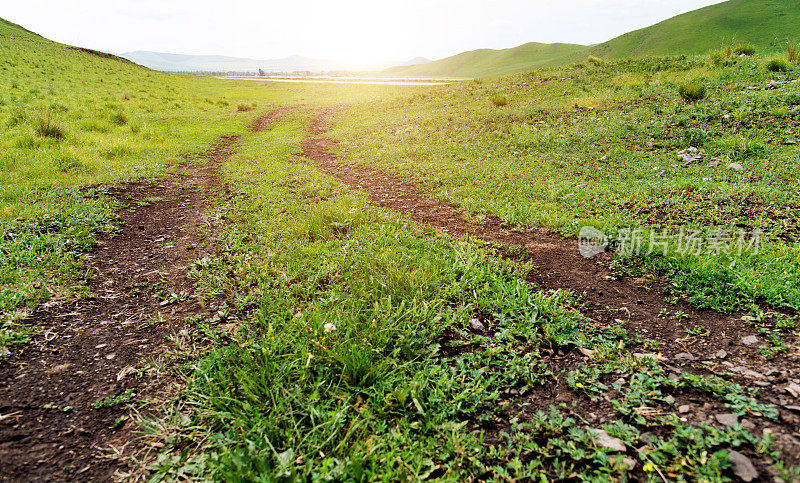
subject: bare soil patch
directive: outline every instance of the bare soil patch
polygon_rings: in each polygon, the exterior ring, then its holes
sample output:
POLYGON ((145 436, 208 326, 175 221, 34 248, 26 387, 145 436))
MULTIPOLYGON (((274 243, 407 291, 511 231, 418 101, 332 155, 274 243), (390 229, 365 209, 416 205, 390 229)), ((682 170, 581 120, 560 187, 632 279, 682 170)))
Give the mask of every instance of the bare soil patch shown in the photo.
POLYGON ((148 359, 156 359, 165 352, 180 329, 183 318, 203 310, 188 298, 165 303, 166 294, 190 294, 194 286, 185 273, 192 260, 208 249, 200 237, 205 221, 204 212, 216 190, 221 189, 217 164, 229 156, 237 136, 225 137, 205 155, 203 167, 184 167, 183 175, 166 181, 128 183, 112 188, 108 193, 123 204, 119 233, 99 240, 97 249, 86 257, 92 276, 89 282, 94 298, 63 304, 45 304, 28 322, 37 326, 41 335, 12 358, 0 364, 0 478, 11 481, 50 480, 108 480, 129 464, 126 458, 137 445, 134 423, 118 419, 129 414, 124 404, 94 409, 96 401, 133 391, 137 400, 144 395, 168 390, 173 381, 148 374, 148 359))

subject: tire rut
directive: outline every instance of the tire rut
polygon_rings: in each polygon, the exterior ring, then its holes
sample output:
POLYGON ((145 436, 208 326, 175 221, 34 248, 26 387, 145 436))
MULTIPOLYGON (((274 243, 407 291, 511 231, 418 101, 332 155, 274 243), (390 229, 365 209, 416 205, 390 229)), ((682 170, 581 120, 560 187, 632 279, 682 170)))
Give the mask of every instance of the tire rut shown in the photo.
MULTIPOLYGON (((158 359, 171 352, 180 356, 183 320, 188 316, 209 313, 214 307, 202 307, 191 297, 195 283, 186 275, 193 261, 211 250, 206 235, 210 225, 204 214, 218 196, 231 195, 221 181, 219 166, 233 153, 238 136, 225 136, 202 157, 200 166, 184 163, 179 176, 161 181, 132 182, 111 187, 106 193, 122 204, 117 234, 100 238, 94 251, 86 256, 91 278, 88 282, 93 297, 67 303, 47 303, 29 317, 28 323, 37 327, 39 334, 9 360, 0 361, 0 480, 5 481, 106 481, 123 477, 132 466, 132 457, 142 458, 146 442, 135 434, 138 428, 124 404, 98 408, 92 407, 99 401, 131 392, 137 396, 163 400, 178 391, 181 383, 166 373, 158 359)), ((250 127, 254 131, 268 129, 284 110, 276 110, 262 116, 250 127)))

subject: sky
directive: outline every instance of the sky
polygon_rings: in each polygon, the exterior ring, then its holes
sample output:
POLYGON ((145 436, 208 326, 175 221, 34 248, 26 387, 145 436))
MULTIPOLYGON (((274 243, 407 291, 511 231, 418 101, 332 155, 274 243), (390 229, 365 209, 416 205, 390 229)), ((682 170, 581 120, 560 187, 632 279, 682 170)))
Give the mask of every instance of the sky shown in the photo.
POLYGON ((714 0, 311 0, 216 0, 1 0, 0 16, 53 40, 68 44, 116 53, 140 50, 188 54, 214 54, 261 59, 274 59, 294 55, 353 62, 399 61, 419 56, 435 59, 478 48, 507 48, 533 41, 591 44, 599 43, 629 31, 647 26, 681 13, 719 2, 714 0))

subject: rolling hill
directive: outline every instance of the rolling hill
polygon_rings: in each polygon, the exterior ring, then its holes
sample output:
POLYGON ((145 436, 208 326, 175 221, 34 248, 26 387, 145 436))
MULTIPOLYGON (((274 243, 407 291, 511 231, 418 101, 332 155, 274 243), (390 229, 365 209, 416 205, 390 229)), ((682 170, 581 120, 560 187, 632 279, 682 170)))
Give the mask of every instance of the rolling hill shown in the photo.
POLYGON ((494 76, 529 70, 536 67, 551 64, 555 61, 568 55, 584 51, 587 46, 560 43, 548 44, 531 42, 517 47, 502 50, 482 49, 461 53, 454 56, 415 66, 402 66, 386 69, 383 73, 389 75, 408 76, 480 77, 494 76))
POLYGON ((490 77, 530 70, 539 67, 551 67, 580 61, 591 55, 604 58, 640 57, 654 55, 702 54, 725 43, 750 43, 761 53, 785 49, 787 42, 800 40, 800 0, 731 0, 685 13, 645 28, 630 32, 600 44, 589 46, 570 44, 541 44, 531 43, 504 50, 477 50, 434 61, 422 66, 390 68, 383 72, 388 75, 430 76, 435 77, 490 77))

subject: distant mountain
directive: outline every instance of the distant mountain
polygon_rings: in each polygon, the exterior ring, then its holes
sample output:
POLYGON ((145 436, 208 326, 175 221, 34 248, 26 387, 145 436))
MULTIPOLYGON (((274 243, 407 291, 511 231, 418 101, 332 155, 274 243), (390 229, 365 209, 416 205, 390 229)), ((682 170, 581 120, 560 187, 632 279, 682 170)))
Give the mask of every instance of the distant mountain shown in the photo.
POLYGON ((166 53, 147 51, 137 51, 120 54, 120 56, 139 64, 155 70, 175 72, 255 72, 261 69, 267 72, 283 72, 306 71, 318 72, 325 71, 370 70, 382 69, 393 65, 416 65, 426 63, 429 59, 417 58, 404 62, 382 62, 370 64, 363 64, 310 58, 299 56, 292 56, 280 59, 263 60, 247 58, 241 58, 218 55, 194 55, 166 53))
POLYGON ((704 53, 725 43, 750 43, 761 53, 783 50, 789 41, 800 41, 800 0, 730 0, 680 15, 651 26, 628 33, 597 45, 585 46, 570 44, 540 44, 532 43, 505 50, 481 50, 466 52, 420 66, 388 68, 382 74, 396 76, 469 77, 490 77, 530 70, 540 67, 555 66, 581 61, 590 56, 612 59, 656 55, 690 55, 704 53))
POLYGON ((416 57, 414 58, 409 60, 401 63, 396 64, 396 65, 401 66, 410 66, 421 65, 426 64, 431 62, 431 60, 423 57, 416 57))

